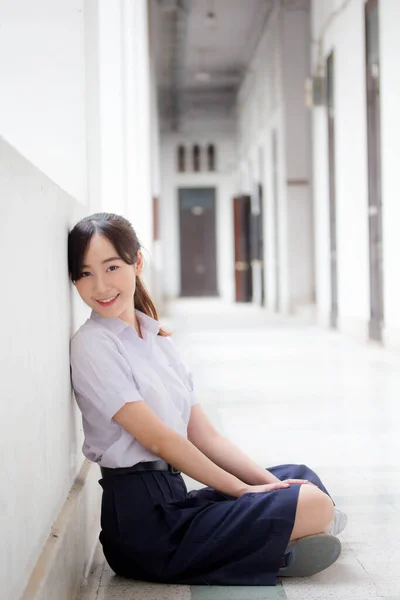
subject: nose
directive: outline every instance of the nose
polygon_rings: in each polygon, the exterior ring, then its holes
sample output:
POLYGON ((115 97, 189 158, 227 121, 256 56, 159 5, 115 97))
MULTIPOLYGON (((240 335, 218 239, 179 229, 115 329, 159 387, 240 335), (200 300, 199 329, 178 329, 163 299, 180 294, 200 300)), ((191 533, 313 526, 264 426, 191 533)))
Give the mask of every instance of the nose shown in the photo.
POLYGON ((96 275, 94 279, 94 292, 98 298, 100 296, 107 292, 107 283, 105 279, 102 275, 96 275))

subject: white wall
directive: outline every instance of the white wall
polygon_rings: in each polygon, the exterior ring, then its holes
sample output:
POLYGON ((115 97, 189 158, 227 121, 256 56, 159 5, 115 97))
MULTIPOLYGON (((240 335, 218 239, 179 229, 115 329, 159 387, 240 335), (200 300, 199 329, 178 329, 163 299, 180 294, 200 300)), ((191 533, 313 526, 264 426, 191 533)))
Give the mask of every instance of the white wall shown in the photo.
POLYGON ((80 200, 85 200, 86 188, 85 92, 84 36, 83 0, 35 0, 15 0, 0 2, 0 21, 1 25, 0 50, 0 132, 3 137, 62 188, 80 200))
POLYGON ((180 135, 173 134, 161 136, 161 231, 163 254, 164 291, 167 297, 177 297, 180 292, 180 253, 178 191, 178 187, 216 187, 217 268, 218 288, 221 297, 228 301, 234 301, 234 256, 232 200, 237 191, 237 182, 234 171, 236 156, 235 138, 233 134, 218 133, 203 122, 202 132, 198 131, 195 123, 192 130, 180 135), (213 173, 178 173, 176 167, 176 150, 180 142, 192 146, 196 143, 205 146, 210 143, 215 143, 217 154, 217 171, 213 173), (205 130, 210 132, 208 136, 205 130))
POLYGON ((0 345, 0 461, 3 480, 0 516, 0 529, 2 541, 0 545, 0 589, 7 600, 19 599, 82 462, 81 447, 82 438, 80 418, 70 389, 69 338, 87 312, 73 295, 68 279, 66 250, 68 229, 80 216, 83 208, 0 138, 0 250, 7 267, 2 280, 1 310, 2 322, 0 345))
POLYGON ((380 3, 380 30, 381 74, 381 134, 382 168, 383 225, 384 245, 384 300, 385 340, 388 345, 400 349, 400 289, 399 268, 400 246, 399 226, 400 220, 400 207, 398 199, 398 179, 400 148, 400 118, 398 109, 400 101, 400 84, 398 58, 400 54, 400 39, 399 35, 400 15, 400 3, 396 0, 386 0, 380 3))
MULTIPOLYGON (((0 589, 6 600, 19 600, 28 581, 28 600, 50 598, 66 599, 73 597, 89 563, 99 528, 100 487, 97 483, 98 466, 88 469, 83 459, 81 418, 70 387, 69 339, 90 314, 67 278, 67 233, 81 217, 101 209, 121 213, 130 218, 146 248, 151 252, 152 230, 150 127, 150 86, 147 9, 147 0, 122 0, 111 4, 106 0, 39 0, 33 4, 23 0, 0 2, 0 51, 3 58, 0 67, 0 137, 0 179, 0 249, 5 262, 0 309, 3 319, 0 342, 0 464, 5 486, 1 497, 0 524, 0 589), (86 475, 70 490, 75 478, 85 471, 86 475), (52 538, 53 527, 61 528, 52 538)), ((146 277, 151 281, 149 266, 146 277)))
POLYGON ((311 162, 310 119, 305 107, 304 96, 304 81, 308 73, 309 32, 307 6, 305 1, 303 10, 289 10, 277 5, 271 14, 250 65, 238 98, 239 152, 239 169, 241 173, 241 192, 251 193, 256 183, 261 182, 264 187, 264 262, 266 289, 266 306, 273 311, 279 296, 281 312, 293 312, 299 305, 312 303, 314 299, 314 290, 312 201, 310 188, 311 162), (273 192, 272 136, 275 130, 277 138, 278 163, 277 168, 277 183, 279 203, 277 216, 274 209, 273 192), (258 167, 260 153, 263 157, 263 170, 258 167), (276 272, 279 268, 279 290, 276 284, 276 272))
MULTIPOLYGON (((335 51, 335 96, 336 152, 337 250, 339 329, 364 338, 367 334, 369 313, 368 213, 366 114, 364 21, 364 4, 362 0, 353 0, 332 22, 323 37, 322 54, 324 64, 331 51, 335 51)), ((316 214, 316 257, 318 311, 322 322, 327 322, 330 309, 329 215, 327 116, 325 107, 313 109, 314 147, 314 198, 316 214)), ((316 41, 330 14, 339 5, 333 1, 322 6, 319 2, 313 1, 313 37, 316 41)), ((314 51, 313 60, 316 67, 316 55, 314 51)))
MULTIPOLYGON (((280 40, 279 13, 276 9, 271 15, 248 70, 243 84, 239 92, 237 105, 238 127, 238 169, 240 173, 240 193, 251 194, 256 183, 262 183, 264 191, 264 275, 266 291, 266 306, 273 310, 277 293, 275 277, 277 258, 275 251, 275 219, 273 199, 272 142, 272 131, 277 131, 279 157, 278 162, 278 178, 280 205, 280 213, 286 202, 286 190, 283 184, 285 179, 284 168, 284 140, 280 62, 280 40), (260 151, 263 158, 263 169, 259 163, 260 151)), ((281 218, 281 229, 279 238, 281 262, 285 255, 284 232, 281 218)), ((281 276, 281 287, 283 281, 281 276)))
POLYGON ((314 303, 315 298, 314 268, 313 217, 311 187, 311 128, 310 115, 305 103, 304 83, 310 69, 310 28, 309 23, 310 15, 305 4, 304 10, 285 10, 282 14, 282 81, 285 116, 285 128, 287 219, 288 278, 287 276, 289 310, 293 311, 297 305, 314 303))

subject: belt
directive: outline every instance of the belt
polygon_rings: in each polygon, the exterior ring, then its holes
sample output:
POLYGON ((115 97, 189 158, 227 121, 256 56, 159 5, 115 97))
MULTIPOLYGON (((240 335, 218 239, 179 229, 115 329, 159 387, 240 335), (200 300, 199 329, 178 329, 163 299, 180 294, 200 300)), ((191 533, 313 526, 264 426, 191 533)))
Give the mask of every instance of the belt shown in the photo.
POLYGON ((116 475, 120 475, 127 474, 135 472, 152 471, 167 471, 175 475, 182 472, 166 462, 162 460, 158 460, 156 461, 144 462, 140 462, 134 465, 129 467, 115 468, 111 468, 100 466, 101 473, 103 478, 116 475))

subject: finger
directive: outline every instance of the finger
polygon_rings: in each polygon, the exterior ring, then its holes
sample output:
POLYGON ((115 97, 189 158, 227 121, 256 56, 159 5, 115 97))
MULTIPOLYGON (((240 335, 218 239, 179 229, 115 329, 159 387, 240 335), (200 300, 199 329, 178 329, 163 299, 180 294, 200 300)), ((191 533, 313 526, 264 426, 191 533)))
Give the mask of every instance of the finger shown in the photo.
POLYGON ((300 479, 286 479, 288 480, 284 480, 284 481, 295 484, 306 484, 310 482, 308 480, 300 479))

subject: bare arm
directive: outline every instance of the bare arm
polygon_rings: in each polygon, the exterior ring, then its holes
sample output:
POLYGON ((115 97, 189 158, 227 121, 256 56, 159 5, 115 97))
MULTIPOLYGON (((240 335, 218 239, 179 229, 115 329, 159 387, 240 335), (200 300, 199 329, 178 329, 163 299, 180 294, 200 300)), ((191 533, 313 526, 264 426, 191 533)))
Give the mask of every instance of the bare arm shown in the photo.
POLYGON ((237 497, 248 491, 248 486, 235 476, 227 472, 215 464, 208 458, 192 443, 165 425, 144 401, 126 403, 112 418, 125 429, 150 451, 194 479, 223 493, 237 497))
POLYGON ((195 405, 192 409, 188 429, 188 436, 190 441, 205 455, 212 461, 227 472, 232 474, 247 484, 254 485, 270 484, 279 481, 273 474, 258 465, 233 443, 222 435, 215 429, 200 405, 195 405))

